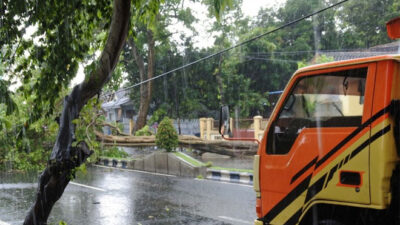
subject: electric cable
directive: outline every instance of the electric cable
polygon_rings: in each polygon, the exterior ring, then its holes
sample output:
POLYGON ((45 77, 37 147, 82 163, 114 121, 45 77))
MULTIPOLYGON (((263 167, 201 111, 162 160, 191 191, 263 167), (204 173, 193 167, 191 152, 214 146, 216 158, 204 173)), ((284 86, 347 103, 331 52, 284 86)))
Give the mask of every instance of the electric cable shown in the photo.
POLYGON ((349 1, 350 0, 343 0, 341 1, 336 3, 322 9, 316 11, 287 23, 276 28, 261 34, 249 39, 239 43, 230 47, 209 55, 189 63, 171 70, 161 74, 148 79, 135 84, 121 89, 116 92, 118 92, 127 90, 136 87, 140 85, 167 75, 175 72, 203 61, 216 56, 220 55, 233 49, 244 45, 261 38, 267 35, 275 32, 290 26, 301 21, 330 9, 349 1))

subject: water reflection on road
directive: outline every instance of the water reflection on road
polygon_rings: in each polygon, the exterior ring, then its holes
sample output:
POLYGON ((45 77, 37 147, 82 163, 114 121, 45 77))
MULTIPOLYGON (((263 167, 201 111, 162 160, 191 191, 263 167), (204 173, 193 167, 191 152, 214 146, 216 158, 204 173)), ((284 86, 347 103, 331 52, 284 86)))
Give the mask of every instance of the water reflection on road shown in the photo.
MULTIPOLYGON (((55 205, 49 219, 50 224, 57 224, 61 219, 70 224, 155 224, 250 224, 254 216, 254 206, 255 198, 252 188, 248 186, 221 183, 212 181, 163 176, 143 173, 95 167, 89 167, 86 176, 78 176, 74 183, 70 183, 61 199, 55 205)), ((0 174, 0 221, 4 221, 10 224, 21 224, 26 213, 33 201, 34 194, 36 190, 36 180, 37 174, 24 175, 6 174, 0 174)))

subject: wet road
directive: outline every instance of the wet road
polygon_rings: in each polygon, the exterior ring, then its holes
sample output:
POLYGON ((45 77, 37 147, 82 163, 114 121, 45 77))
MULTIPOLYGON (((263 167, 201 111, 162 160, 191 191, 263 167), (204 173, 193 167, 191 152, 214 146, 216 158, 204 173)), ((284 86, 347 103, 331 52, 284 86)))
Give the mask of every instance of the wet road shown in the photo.
MULTIPOLYGON (((56 204, 49 219, 50 224, 57 224, 61 219, 69 225, 74 224, 100 225, 125 224, 129 225, 164 224, 251 224, 255 216, 255 195, 251 186, 185 178, 151 174, 139 172, 98 167, 91 167, 85 176, 79 176, 73 182, 69 184, 63 196, 56 204)), ((5 222, 9 224, 21 224, 25 215, 33 200, 36 189, 36 175, 10 174, 6 175, 2 174, 0 178, 0 223, 5 222)))

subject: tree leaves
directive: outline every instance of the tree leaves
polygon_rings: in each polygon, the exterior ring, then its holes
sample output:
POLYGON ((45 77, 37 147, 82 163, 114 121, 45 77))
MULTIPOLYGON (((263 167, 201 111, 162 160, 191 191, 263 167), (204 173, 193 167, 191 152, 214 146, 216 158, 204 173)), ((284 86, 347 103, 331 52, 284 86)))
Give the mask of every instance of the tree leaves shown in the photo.
POLYGON ((15 102, 12 98, 12 94, 8 89, 9 85, 10 87, 11 82, 4 80, 3 81, 1 75, 0 77, 0 104, 4 104, 6 108, 6 115, 9 115, 18 110, 17 104, 15 102))

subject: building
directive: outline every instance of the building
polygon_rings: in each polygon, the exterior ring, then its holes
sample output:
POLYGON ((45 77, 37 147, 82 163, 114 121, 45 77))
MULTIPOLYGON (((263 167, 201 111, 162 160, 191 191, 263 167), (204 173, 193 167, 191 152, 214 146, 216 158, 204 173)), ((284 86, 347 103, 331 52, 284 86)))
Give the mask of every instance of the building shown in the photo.
MULTIPOLYGON (((123 124, 123 133, 130 133, 130 125, 129 127, 130 120, 134 119, 135 112, 134 107, 134 102, 130 99, 128 90, 119 90, 118 92, 106 94, 102 96, 103 103, 101 106, 104 111, 105 111, 106 115, 106 122, 117 122, 123 124)), ((111 132, 109 127, 105 127, 104 132, 109 135, 111 132)))

